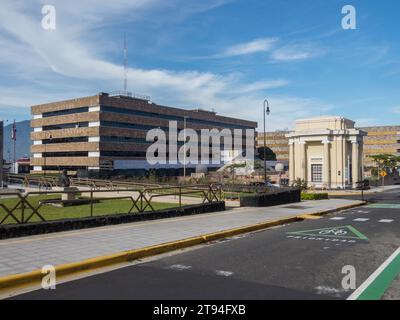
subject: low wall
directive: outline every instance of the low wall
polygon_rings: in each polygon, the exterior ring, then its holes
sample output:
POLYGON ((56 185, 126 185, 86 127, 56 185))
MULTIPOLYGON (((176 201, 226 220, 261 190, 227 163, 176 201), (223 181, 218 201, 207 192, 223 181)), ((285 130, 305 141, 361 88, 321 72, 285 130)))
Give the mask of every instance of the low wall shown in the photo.
POLYGON ((290 203, 301 202, 301 193, 300 189, 286 189, 284 190, 278 190, 274 192, 271 192, 263 194, 240 198, 240 207, 266 207, 284 204, 290 203))
POLYGON ((43 234, 65 231, 97 227, 142 221, 168 218, 206 213, 221 211, 225 211, 225 202, 221 201, 220 202, 216 202, 201 204, 187 206, 180 208, 160 210, 161 211, 148 212, 133 214, 125 214, 91 217, 75 219, 68 219, 33 223, 4 225, 0 226, 0 239, 4 239, 43 234))

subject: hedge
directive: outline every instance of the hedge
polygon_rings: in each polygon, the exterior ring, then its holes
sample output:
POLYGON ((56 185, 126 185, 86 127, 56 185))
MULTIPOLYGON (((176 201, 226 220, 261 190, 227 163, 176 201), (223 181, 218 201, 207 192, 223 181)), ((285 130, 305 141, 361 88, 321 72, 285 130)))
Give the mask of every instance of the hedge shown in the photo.
POLYGON ((304 202, 304 200, 322 200, 329 199, 329 197, 328 193, 303 193, 301 194, 301 198, 304 202))

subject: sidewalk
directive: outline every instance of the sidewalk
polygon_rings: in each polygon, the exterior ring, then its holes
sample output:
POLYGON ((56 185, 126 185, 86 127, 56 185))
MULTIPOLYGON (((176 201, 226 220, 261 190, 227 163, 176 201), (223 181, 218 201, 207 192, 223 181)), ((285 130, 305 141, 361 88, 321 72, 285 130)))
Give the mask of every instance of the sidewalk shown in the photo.
MULTIPOLYGON (((372 188, 368 190, 364 190, 364 194, 366 195, 371 194, 381 193, 386 191, 400 189, 400 185, 389 185, 391 186, 386 186, 372 187, 372 188)), ((359 190, 354 190, 351 189, 347 190, 329 190, 326 192, 330 195, 335 196, 342 196, 361 195, 361 191, 359 190)))
POLYGON ((140 222, 99 228, 65 232, 6 240, 0 240, 0 277, 13 274, 18 274, 40 269, 45 265, 58 265, 80 261, 96 257, 184 239, 202 235, 266 222, 298 215, 309 214, 343 208, 347 206, 361 204, 361 202, 341 199, 332 199, 334 200, 309 201, 266 208, 237 208, 221 212, 144 222, 140 222))

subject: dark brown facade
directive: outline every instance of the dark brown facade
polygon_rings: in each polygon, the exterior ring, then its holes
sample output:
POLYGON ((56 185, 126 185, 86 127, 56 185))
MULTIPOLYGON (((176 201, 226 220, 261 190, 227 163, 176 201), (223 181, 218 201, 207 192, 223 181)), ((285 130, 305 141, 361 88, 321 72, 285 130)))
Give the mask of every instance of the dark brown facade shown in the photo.
POLYGON ((88 170, 116 169, 122 163, 127 169, 134 159, 137 168, 146 162, 146 151, 151 143, 146 141, 146 135, 149 130, 156 128, 168 130, 170 121, 177 121, 178 131, 184 129, 184 121, 186 117, 186 128, 198 131, 202 129, 242 129, 244 134, 246 129, 256 129, 257 123, 248 121, 216 115, 216 113, 202 110, 190 110, 161 106, 147 100, 120 95, 114 96, 104 93, 93 96, 41 105, 31 107, 32 117, 31 126, 34 130, 31 134, 32 146, 32 167, 34 172, 45 172, 58 171, 64 169, 75 171, 79 169, 88 170))

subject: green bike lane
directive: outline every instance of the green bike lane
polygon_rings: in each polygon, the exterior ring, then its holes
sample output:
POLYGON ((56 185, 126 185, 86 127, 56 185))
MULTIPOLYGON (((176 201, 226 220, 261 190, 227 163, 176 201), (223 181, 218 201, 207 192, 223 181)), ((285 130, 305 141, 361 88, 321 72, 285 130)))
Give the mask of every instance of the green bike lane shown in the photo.
POLYGON ((357 299, 398 299, 400 263, 400 209, 374 204, 325 216, 317 220, 309 220, 225 240, 167 255, 112 271, 58 285, 56 290, 40 290, 15 297, 19 299, 185 299, 357 299), (350 266, 355 269, 355 281, 357 290, 343 288, 342 283, 348 274, 343 271, 350 266))

